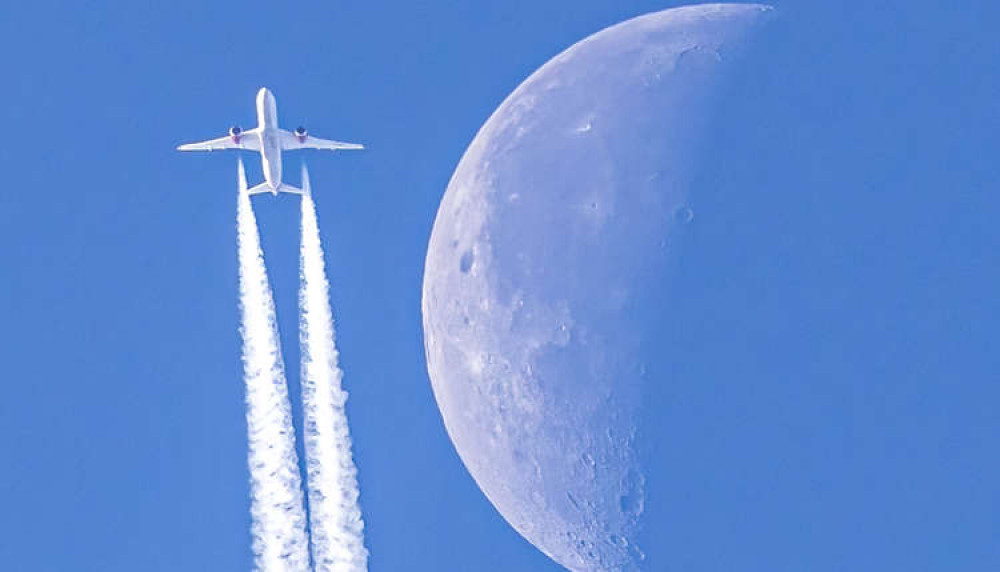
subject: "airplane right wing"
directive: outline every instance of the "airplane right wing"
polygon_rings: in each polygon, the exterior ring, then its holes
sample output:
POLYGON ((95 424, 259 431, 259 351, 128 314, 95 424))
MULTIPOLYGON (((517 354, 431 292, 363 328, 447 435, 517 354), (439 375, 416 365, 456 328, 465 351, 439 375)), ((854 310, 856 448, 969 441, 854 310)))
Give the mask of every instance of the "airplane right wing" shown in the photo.
POLYGON ((232 149, 239 149, 259 151, 259 139, 256 137, 247 137, 245 133, 238 138, 231 135, 224 136, 219 138, 201 142, 180 145, 176 148, 181 151, 210 151, 232 149))
POLYGON ((307 134, 304 130, 298 131, 297 129, 295 133, 280 129, 281 141, 282 150, 312 149, 331 150, 331 151, 342 150, 360 150, 365 148, 360 144, 329 140, 318 138, 307 134))

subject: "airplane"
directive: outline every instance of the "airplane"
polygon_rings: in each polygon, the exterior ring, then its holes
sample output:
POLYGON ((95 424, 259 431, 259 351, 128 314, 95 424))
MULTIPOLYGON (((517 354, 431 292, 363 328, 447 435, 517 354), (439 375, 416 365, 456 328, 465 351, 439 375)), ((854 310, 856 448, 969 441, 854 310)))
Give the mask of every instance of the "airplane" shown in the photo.
POLYGON ((296 194, 303 194, 305 190, 282 182, 282 152, 300 149, 345 150, 357 150, 364 149, 363 145, 322 139, 309 135, 306 129, 300 126, 293 133, 278 127, 275 97, 265 86, 258 91, 256 102, 258 127, 244 131, 238 126, 231 127, 228 135, 219 138, 201 142, 180 145, 176 148, 181 151, 209 151, 231 149, 239 149, 257 151, 261 154, 262 164, 265 181, 247 190, 250 195, 266 192, 276 195, 280 192, 296 194))

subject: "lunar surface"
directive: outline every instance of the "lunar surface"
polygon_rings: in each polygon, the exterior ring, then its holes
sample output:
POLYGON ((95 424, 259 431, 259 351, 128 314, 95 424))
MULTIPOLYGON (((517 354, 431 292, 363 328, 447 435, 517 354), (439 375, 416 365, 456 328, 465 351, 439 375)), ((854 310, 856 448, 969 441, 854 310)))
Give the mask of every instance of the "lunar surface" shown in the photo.
POLYGON ((422 303, 427 361, 433 388, 449 435, 472 476, 503 517, 524 537, 560 564, 572 570, 642 570, 645 553, 637 540, 646 515, 648 480, 637 452, 644 433, 637 420, 645 384, 670 381, 646 379, 643 352, 647 308, 663 297, 663 282, 676 235, 697 216, 688 205, 690 183, 713 92, 741 44, 769 9, 765 6, 729 4, 678 8, 636 18, 590 36, 552 59, 517 88, 485 124, 460 161, 439 208, 427 254, 422 303))

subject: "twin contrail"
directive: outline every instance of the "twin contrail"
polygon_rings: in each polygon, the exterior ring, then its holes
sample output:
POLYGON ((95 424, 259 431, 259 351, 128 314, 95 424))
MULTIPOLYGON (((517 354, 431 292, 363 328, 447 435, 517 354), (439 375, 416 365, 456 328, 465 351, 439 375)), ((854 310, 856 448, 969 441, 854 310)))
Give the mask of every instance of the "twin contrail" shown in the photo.
MULTIPOLYGON (((257 570, 268 572, 310 570, 300 472, 272 296, 263 259, 256 222, 249 199, 242 160, 239 164, 238 235, 240 271, 240 301, 244 347, 243 358, 246 386, 253 548, 257 570)), ((314 569, 318 572, 366 572, 368 553, 364 545, 358 485, 344 405, 347 395, 341 387, 342 373, 338 367, 331 307, 314 204, 309 193, 308 174, 303 166, 300 319, 303 415, 309 509, 309 528, 314 569)))
POLYGON ((309 571, 309 560, 302 492, 289 399, 275 316, 273 299, 264 264, 256 221, 246 189, 244 169, 241 160, 239 166, 240 190, 238 200, 238 246, 242 345, 246 392, 253 548, 256 569, 263 571, 309 571))
POLYGON ((316 571, 359 572, 366 570, 368 553, 363 542, 363 520, 358 502, 359 492, 348 424, 344 406, 347 396, 341 385, 342 373, 338 366, 338 352, 336 348, 332 313, 314 202, 311 197, 306 169, 303 165, 303 182, 300 271, 301 284, 299 295, 300 315, 301 377, 312 555, 316 571))

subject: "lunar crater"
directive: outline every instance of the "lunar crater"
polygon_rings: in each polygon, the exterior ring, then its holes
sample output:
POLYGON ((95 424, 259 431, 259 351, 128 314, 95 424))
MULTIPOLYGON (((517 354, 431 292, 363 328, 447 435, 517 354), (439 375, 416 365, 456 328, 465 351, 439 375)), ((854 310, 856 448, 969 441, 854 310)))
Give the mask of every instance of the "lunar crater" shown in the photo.
POLYGON ((463 273, 468 273, 472 268, 475 258, 473 251, 471 249, 465 251, 460 258, 460 271, 463 273))

